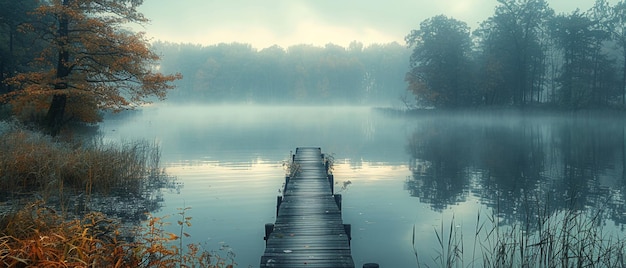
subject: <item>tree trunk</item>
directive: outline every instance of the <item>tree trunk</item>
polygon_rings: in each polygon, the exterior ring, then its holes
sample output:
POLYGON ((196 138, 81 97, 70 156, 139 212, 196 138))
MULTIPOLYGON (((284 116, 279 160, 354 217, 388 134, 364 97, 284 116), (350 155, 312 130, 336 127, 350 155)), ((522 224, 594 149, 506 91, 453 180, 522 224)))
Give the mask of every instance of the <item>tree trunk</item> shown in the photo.
POLYGON ((625 106, 626 106, 626 44, 622 44, 623 50, 623 68, 621 85, 622 93, 622 105, 625 106))
POLYGON ((621 141, 622 141, 621 147, 622 157, 622 180, 626 180, 626 129, 625 131, 626 126, 624 127, 622 127, 622 137, 621 141))
POLYGON ((5 94, 9 92, 7 84, 3 82, 5 79, 5 75, 4 77, 5 71, 5 64, 4 59, 0 59, 0 95, 5 94))
POLYGON ((9 24, 9 41, 8 45, 9 47, 9 52, 6 58, 3 58, 0 64, 0 94, 10 93, 12 87, 7 83, 3 82, 13 74, 13 70, 15 70, 14 55, 14 36, 15 32, 13 24, 9 24))
MULTIPOLYGON (((54 86, 55 91, 45 119, 48 132, 52 137, 58 135, 64 123, 65 108, 67 101, 67 94, 58 92, 62 90, 67 90, 68 86, 67 78, 70 73, 70 69, 68 65, 69 59, 69 54, 67 46, 69 45, 67 40, 69 35, 69 21, 66 14, 61 14, 59 20, 58 40, 60 40, 58 44, 59 49, 58 56, 56 77, 57 81, 54 86)), ((63 0, 63 5, 67 7, 69 0, 63 0)))
POLYGON ((66 94, 57 94, 54 95, 50 106, 47 113, 46 120, 48 133, 52 136, 58 135, 64 123, 64 115, 67 98, 66 94))

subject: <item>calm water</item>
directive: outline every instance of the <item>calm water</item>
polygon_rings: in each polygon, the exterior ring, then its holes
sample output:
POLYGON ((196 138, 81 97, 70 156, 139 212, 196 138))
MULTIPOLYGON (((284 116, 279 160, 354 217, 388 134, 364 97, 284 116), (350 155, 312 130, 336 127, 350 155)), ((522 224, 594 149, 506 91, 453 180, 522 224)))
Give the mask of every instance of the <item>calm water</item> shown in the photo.
MULTIPOLYGON (((525 219, 529 207, 542 206, 551 212, 568 208, 587 210, 605 209, 605 226, 618 231, 626 221, 624 206, 626 181, 624 168, 625 156, 624 120, 582 116, 574 118, 539 116, 528 117, 496 115, 480 116, 463 115, 398 118, 384 115, 365 107, 314 107, 200 106, 171 107, 163 105, 107 119, 100 127, 106 139, 119 140, 148 139, 161 144, 163 161, 168 173, 184 184, 180 191, 166 192, 162 209, 155 214, 162 215, 177 214, 177 208, 190 207, 193 226, 185 230, 192 235, 187 242, 199 242, 223 255, 229 250, 235 253, 239 267, 257 267, 264 249, 264 223, 274 223, 276 197, 285 173, 283 165, 292 150, 300 146, 316 146, 335 157, 336 192, 342 192, 344 222, 352 225, 352 251, 357 267, 366 262, 377 262, 383 267, 417 267, 412 242, 415 227, 416 249, 424 264, 437 255, 437 242, 434 230, 454 219, 455 227, 466 234, 473 234, 478 212, 496 212, 502 222, 511 223, 525 219)), ((471 235, 464 240, 471 246, 471 235)), ((171 215, 171 222, 178 220, 171 215)))

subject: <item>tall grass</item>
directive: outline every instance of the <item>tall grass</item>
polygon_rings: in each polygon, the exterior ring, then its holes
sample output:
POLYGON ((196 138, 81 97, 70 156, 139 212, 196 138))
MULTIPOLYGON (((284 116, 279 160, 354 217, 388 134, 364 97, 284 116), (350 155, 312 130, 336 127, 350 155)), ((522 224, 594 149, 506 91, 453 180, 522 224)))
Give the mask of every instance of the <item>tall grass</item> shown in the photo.
MULTIPOLYGON (((576 210, 562 210, 551 214, 541 213, 531 222, 516 223, 511 225, 502 224, 495 213, 489 214, 478 213, 470 256, 465 255, 463 234, 455 228, 457 224, 453 217, 448 229, 442 220, 440 228, 435 230, 435 235, 439 245, 431 262, 440 267, 593 267, 626 267, 626 241, 624 237, 616 233, 605 232, 601 217, 601 210, 592 213, 576 210)), ((415 249, 415 232, 413 232, 413 246, 417 261, 417 266, 428 265, 421 262, 418 253, 415 249)))
POLYGON ((138 194, 143 184, 152 183, 160 178, 165 172, 159 168, 160 151, 157 144, 144 141, 140 141, 120 143, 106 143, 99 140, 94 140, 84 144, 53 141, 48 136, 22 129, 15 129, 0 134, 0 195, 9 198, 14 198, 36 192, 45 196, 55 194, 62 196, 68 190, 82 191, 88 195, 95 193, 105 193, 115 190, 122 190, 129 194, 138 194))
POLYGON ((183 230, 191 225, 191 218, 185 214, 189 208, 182 209, 179 215, 180 235, 168 232, 164 229, 169 223, 162 217, 146 216, 146 220, 141 226, 129 229, 110 215, 85 209, 77 213, 68 212, 63 204, 64 200, 111 194, 124 197, 113 203, 106 203, 107 207, 127 207, 129 204, 119 204, 120 200, 144 199, 147 191, 168 186, 169 179, 160 165, 160 151, 157 144, 144 141, 109 143, 96 139, 86 142, 64 142, 53 140, 47 136, 5 123, 0 123, 0 204, 11 202, 12 208, 0 211, 0 267, 234 267, 234 254, 222 259, 218 254, 204 250, 197 244, 188 244, 184 247, 183 238, 188 234, 183 230))

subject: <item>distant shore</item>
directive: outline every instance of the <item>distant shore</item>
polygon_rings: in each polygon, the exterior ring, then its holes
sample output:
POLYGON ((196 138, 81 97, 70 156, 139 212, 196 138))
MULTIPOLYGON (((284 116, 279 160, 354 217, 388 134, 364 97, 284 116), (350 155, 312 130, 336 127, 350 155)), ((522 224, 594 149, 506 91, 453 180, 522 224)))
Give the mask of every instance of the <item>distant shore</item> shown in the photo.
POLYGON ((600 116, 608 118, 626 116, 626 109, 622 108, 589 108, 576 110, 542 106, 525 106, 523 107, 483 107, 443 109, 439 108, 425 108, 403 109, 388 107, 378 107, 372 108, 376 111, 384 114, 396 116, 485 116, 491 117, 514 116, 550 116, 577 117, 600 116))

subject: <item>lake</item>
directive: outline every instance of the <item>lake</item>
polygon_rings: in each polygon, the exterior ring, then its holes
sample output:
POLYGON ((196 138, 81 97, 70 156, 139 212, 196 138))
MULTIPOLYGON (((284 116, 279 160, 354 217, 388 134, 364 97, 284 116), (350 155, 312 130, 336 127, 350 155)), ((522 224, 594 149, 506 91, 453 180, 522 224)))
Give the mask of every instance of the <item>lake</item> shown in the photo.
POLYGON ((600 210, 605 231, 623 237, 622 229, 626 220, 625 122, 622 118, 603 115, 539 115, 525 116, 518 113, 493 112, 392 116, 367 107, 265 106, 244 105, 230 106, 176 106, 162 104, 107 118, 100 126, 101 133, 108 141, 144 139, 160 144, 162 151, 161 160, 168 174, 174 176, 183 186, 177 191, 165 191, 161 208, 155 215, 170 215, 171 230, 177 233, 176 217, 181 208, 191 207, 186 216, 193 217, 191 227, 184 230, 192 236, 184 242, 197 242, 223 256, 232 251, 239 267, 257 267, 264 250, 264 223, 274 223, 276 198, 284 180, 286 162, 294 148, 308 146, 321 147, 323 152, 334 157, 335 192, 343 194, 343 222, 352 225, 352 252, 357 268, 368 262, 377 262, 383 267, 417 267, 414 246, 421 264, 433 265, 440 249, 436 232, 450 227, 462 234, 466 248, 472 247, 477 222, 479 214, 493 215, 500 224, 527 223, 537 210, 549 214, 568 209, 593 213, 600 210))

